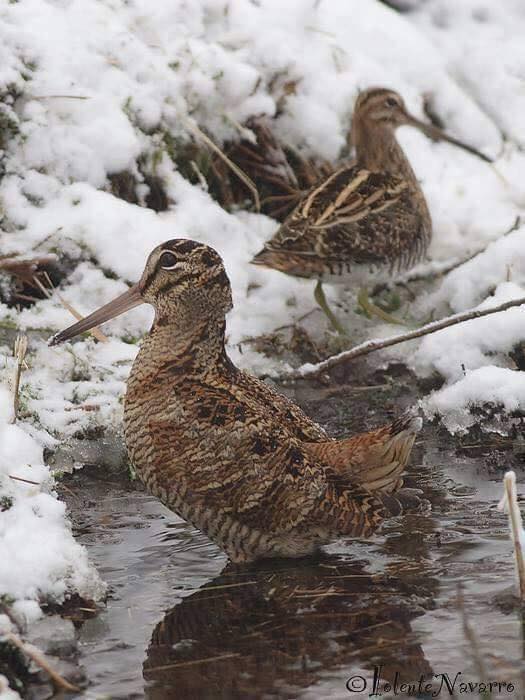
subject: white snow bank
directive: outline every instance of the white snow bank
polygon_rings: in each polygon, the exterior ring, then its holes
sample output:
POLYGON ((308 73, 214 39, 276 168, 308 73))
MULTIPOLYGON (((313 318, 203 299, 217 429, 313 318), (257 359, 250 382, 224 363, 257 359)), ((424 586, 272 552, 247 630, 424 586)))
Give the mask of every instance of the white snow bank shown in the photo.
MULTIPOLYGON (((509 362, 506 358, 507 353, 524 340, 525 316, 525 306, 512 308, 504 312, 465 322, 424 337, 412 358, 414 368, 421 373, 428 373, 435 369, 450 382, 460 379, 465 371, 500 362, 509 362)), ((525 290, 512 282, 504 282, 497 287, 493 295, 475 308, 484 309, 491 308, 510 300, 525 296, 525 290)))
POLYGON ((43 464, 43 446, 20 425, 8 423, 12 414, 12 396, 5 386, 0 385, 0 595, 16 601, 14 612, 30 622, 39 616, 39 607, 33 602, 42 599, 51 599, 60 603, 68 591, 75 591, 88 598, 99 599, 104 592, 104 587, 97 574, 88 561, 85 549, 74 540, 65 512, 65 505, 57 500, 52 490, 53 482, 48 467, 43 464))
MULTIPOLYGON (((488 402, 507 412, 525 410, 525 372, 517 370, 509 354, 525 344, 525 305, 503 312, 466 322, 425 337, 410 357, 411 367, 420 374, 427 375, 437 371, 445 380, 445 385, 422 402, 428 414, 442 415, 446 426, 451 432, 462 431, 480 421, 480 414, 469 411, 488 402)), ((525 285, 522 249, 524 231, 521 229, 493 244, 483 253, 448 276, 432 299, 437 304, 446 300, 456 312, 471 308, 487 309, 514 299, 525 298, 525 285), (494 292, 480 304, 473 303, 488 294, 489 288, 494 292), (507 278, 517 279, 511 282, 501 281, 507 278)))
MULTIPOLYGON (((430 416, 436 413, 442 415, 445 426, 452 432, 462 432, 476 424, 477 417, 470 412, 473 407, 489 403, 492 408, 501 409, 507 413, 511 413, 525 407, 525 373, 491 365, 466 372, 464 377, 453 384, 431 394, 424 403, 425 412, 430 416)), ((500 431, 505 433, 508 427, 501 419, 501 415, 496 414, 495 421, 491 421, 491 430, 498 429, 498 422, 500 431)))
MULTIPOLYGON (((499 284, 506 280, 514 283, 513 292, 518 295, 523 294, 525 283, 525 225, 520 228, 490 244, 484 251, 468 262, 448 274, 437 293, 431 296, 424 302, 427 308, 438 306, 445 302, 456 312, 462 311, 475 306, 488 296, 499 284)), ((494 319, 493 323, 498 323, 498 319, 494 319)))
POLYGON ((20 696, 17 692, 13 690, 8 686, 7 679, 2 675, 0 675, 0 700, 20 700, 20 696))
MULTIPOLYGON (((522 83, 525 72, 525 51, 522 40, 523 31, 525 27, 525 8, 521 0, 507 0, 497 3, 490 3, 479 0, 426 0, 419 11, 412 16, 446 57, 449 68, 458 81, 465 86, 472 97, 492 119, 496 126, 515 143, 525 146, 525 95, 522 88, 522 83)), ((468 134, 468 128, 466 124, 464 133, 468 134)))

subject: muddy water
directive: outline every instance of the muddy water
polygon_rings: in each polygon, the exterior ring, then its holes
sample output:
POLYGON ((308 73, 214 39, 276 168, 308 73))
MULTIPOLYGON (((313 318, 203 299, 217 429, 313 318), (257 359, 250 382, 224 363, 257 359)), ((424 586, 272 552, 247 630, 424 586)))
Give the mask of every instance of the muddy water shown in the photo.
MULTIPOLYGON (((410 515, 390 521, 375 541, 339 542, 327 548, 322 556, 297 562, 266 563, 254 568, 231 567, 216 547, 134 485, 99 468, 81 471, 67 481, 67 497, 77 535, 111 589, 106 608, 79 629, 81 661, 89 681, 89 697, 170 699, 175 698, 366 698, 373 690, 374 672, 383 697, 431 697, 425 685, 433 675, 435 697, 451 697, 446 684, 456 680, 456 697, 479 696, 459 691, 458 682, 488 680, 514 684, 493 697, 523 698, 521 626, 512 599, 514 570, 505 517, 495 510, 504 466, 514 466, 524 483, 524 455, 512 440, 456 441, 427 425, 417 444, 407 483, 423 490, 433 509, 429 515, 410 515), (396 694, 385 685, 397 681, 396 694), (400 687, 412 681, 414 688, 400 687)), ((288 391, 334 434, 380 423, 412 401, 417 389, 409 377, 390 373, 363 373, 360 379, 340 377, 329 387, 303 384, 288 391)))

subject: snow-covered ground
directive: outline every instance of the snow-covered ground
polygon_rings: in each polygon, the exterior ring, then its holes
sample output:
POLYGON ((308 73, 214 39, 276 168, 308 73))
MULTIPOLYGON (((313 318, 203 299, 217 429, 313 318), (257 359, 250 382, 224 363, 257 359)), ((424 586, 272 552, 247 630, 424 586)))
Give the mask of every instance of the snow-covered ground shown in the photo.
MULTIPOLYGON (((492 166, 447 144, 430 142, 421 134, 405 128, 398 133, 427 195, 435 226, 431 254, 435 261, 462 259, 479 250, 487 250, 444 277, 436 289, 413 304, 411 316, 425 318, 431 309, 440 315, 525 295, 525 225, 503 237, 525 210, 525 43, 525 8, 520 0, 425 0, 404 16, 376 0, 132 0, 48 0, 0 1, 0 142, 2 148, 0 255, 32 256, 55 253, 80 262, 61 286, 60 295, 84 314, 121 292, 139 276, 148 253, 158 242, 178 236, 198 239, 214 246, 223 256, 233 285, 235 306, 228 320, 229 341, 234 359, 253 371, 275 371, 279 362, 251 351, 237 352, 238 342, 291 322, 313 308, 312 284, 247 264, 277 226, 269 217, 244 211, 225 212, 202 186, 190 184, 178 171, 168 144, 189 140, 188 120, 194 120, 218 143, 239 137, 239 126, 250 116, 268 114, 277 137, 309 156, 336 161, 344 144, 357 91, 373 84, 398 89, 411 111, 423 118, 422 101, 426 94, 449 132, 496 159, 492 166), (170 207, 161 213, 119 199, 111 193, 108 176, 128 171, 138 180, 137 201, 146 199, 145 170, 162 180, 170 207)), ((106 325, 108 344, 88 340, 58 348, 47 348, 44 338, 73 321, 56 294, 20 312, 0 303, 0 329, 32 331, 20 394, 26 418, 11 426, 12 347, 0 344, 0 496, 11 506, 0 511, 0 594, 28 602, 78 589, 95 598, 103 590, 82 549, 73 541, 62 506, 53 496, 52 474, 43 463, 42 448, 88 427, 119 428, 125 379, 152 311, 142 307, 106 325), (35 481, 38 485, 12 480, 12 475, 35 481)), ((525 310, 516 309, 438 333, 403 349, 403 357, 421 376, 437 372, 446 380, 443 388, 422 400, 429 415, 440 412, 452 432, 475 422, 468 407, 489 401, 510 411, 525 407, 525 382, 507 354, 525 338, 525 310)), ((370 323, 370 336, 394 332, 370 323)), ((328 288, 331 299, 345 293, 328 288)), ((39 611, 26 602, 33 617, 39 611)))

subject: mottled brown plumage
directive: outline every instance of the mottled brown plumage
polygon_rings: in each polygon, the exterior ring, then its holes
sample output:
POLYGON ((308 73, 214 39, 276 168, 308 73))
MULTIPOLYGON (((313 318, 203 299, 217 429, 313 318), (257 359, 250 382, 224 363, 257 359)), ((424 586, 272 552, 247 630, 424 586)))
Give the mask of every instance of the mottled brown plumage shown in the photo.
POLYGON ((349 141, 355 149, 356 161, 344 166, 309 190, 298 205, 252 262, 279 270, 292 275, 333 281, 346 280, 359 284, 387 279, 419 262, 424 256, 431 239, 431 217, 420 185, 404 153, 394 135, 398 126, 413 125, 432 138, 446 140, 487 160, 482 154, 450 137, 435 127, 421 122, 407 112, 403 100, 396 92, 383 88, 372 88, 360 94, 355 107, 349 141))
POLYGON ((155 320, 138 353, 128 380, 124 418, 126 445, 139 477, 166 505, 207 534, 237 563, 267 556, 301 556, 338 535, 369 536, 389 513, 400 511, 400 501, 390 495, 402 485, 401 477, 421 420, 408 415, 381 429, 341 441, 334 441, 297 406, 263 382, 235 367, 225 352, 225 315, 232 306, 230 285, 219 255, 210 247, 188 240, 171 240, 156 248, 150 255, 140 282, 120 297, 58 335, 51 342, 61 342, 144 301, 155 306, 155 320))

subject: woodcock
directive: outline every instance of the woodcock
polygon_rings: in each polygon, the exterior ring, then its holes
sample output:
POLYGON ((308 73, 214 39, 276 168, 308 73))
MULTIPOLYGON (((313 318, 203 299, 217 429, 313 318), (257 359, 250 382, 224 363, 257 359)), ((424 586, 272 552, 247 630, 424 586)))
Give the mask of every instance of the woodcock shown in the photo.
POLYGON ((403 505, 402 475, 422 420, 407 414, 381 428, 343 440, 333 440, 295 404, 258 379, 234 367, 225 350, 225 315, 232 307, 231 287, 220 257, 211 247, 189 240, 175 239, 158 246, 150 255, 140 281, 122 295, 51 339, 54 346, 145 302, 154 306, 156 316, 135 360, 127 383, 124 418, 125 438, 129 455, 138 475, 149 490, 170 508, 208 535, 236 563, 272 556, 302 556, 340 535, 358 537, 371 535, 386 516, 399 513, 403 505))
MULTIPOLYGON (((469 146, 458 141, 434 126, 420 121, 408 112, 400 95, 386 88, 373 88, 361 93, 356 101, 350 134, 350 144, 355 150, 355 161, 343 166, 311 188, 252 262, 279 270, 290 275, 317 279, 316 299, 336 329, 343 331, 326 302, 321 281, 344 282, 363 287, 370 282, 379 283, 387 281, 422 260, 430 243, 432 230, 431 217, 424 195, 412 168, 395 136, 396 128, 405 125, 414 126, 431 138, 448 141, 490 162, 490 159, 469 146)), ((375 307, 366 303, 366 294, 362 293, 360 299, 367 310, 375 307)))

